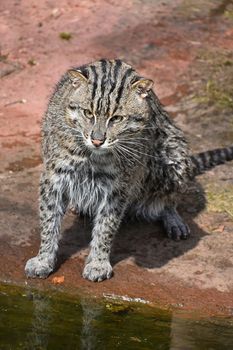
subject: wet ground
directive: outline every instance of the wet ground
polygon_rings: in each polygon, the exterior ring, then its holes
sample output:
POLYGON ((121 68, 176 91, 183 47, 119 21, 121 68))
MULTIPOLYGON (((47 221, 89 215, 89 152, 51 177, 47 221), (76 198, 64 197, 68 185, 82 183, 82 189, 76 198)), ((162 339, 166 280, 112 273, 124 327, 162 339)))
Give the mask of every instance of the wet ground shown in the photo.
POLYGON ((82 298, 74 300, 68 296, 60 293, 42 293, 37 291, 1 286, 0 291, 0 308, 1 312, 0 321, 0 341, 2 350, 49 349, 63 350, 64 348, 82 350, 114 349, 131 350, 143 349, 148 350, 173 350, 177 349, 194 350, 227 350, 232 348, 233 340, 233 323, 231 318, 206 318, 194 317, 184 313, 164 311, 135 303, 125 303, 109 300, 99 303, 93 300, 82 298))
POLYGON ((90 229, 88 221, 68 214, 64 222, 59 261, 56 272, 45 281, 27 280, 24 275, 24 266, 27 259, 38 253, 39 237, 37 211, 37 198, 39 175, 42 167, 40 157, 40 122, 53 86, 67 68, 104 57, 111 58, 119 57, 134 65, 141 73, 155 81, 155 91, 179 126, 185 131, 191 147, 194 152, 231 144, 233 140, 233 77, 233 1, 152 1, 148 0, 100 1, 47 1, 10 1, 2 1, 0 12, 0 121, 1 125, 0 138, 1 223, 0 228, 0 281, 46 289, 60 288, 71 293, 87 294, 98 296, 113 294, 146 299, 155 304, 188 310, 194 310, 204 313, 233 315, 233 178, 232 163, 217 168, 199 178, 199 184, 193 184, 180 205, 180 212, 192 229, 192 237, 186 242, 172 242, 168 240, 159 224, 131 223, 123 225, 115 241, 112 257, 115 275, 111 280, 98 284, 82 280, 81 274, 90 238, 90 229))

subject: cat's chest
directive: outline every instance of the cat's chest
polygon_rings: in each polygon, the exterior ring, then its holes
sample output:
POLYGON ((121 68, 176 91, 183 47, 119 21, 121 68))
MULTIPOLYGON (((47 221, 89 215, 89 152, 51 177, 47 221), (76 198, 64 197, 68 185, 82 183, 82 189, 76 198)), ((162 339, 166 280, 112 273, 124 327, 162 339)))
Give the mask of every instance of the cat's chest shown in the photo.
POLYGON ((107 165, 105 168, 98 166, 94 166, 88 162, 84 162, 77 166, 72 174, 70 174, 68 187, 68 192, 71 204, 77 208, 81 212, 85 214, 91 214, 96 211, 99 205, 105 201, 107 201, 108 196, 109 196, 117 185, 118 181, 117 177, 117 171, 107 165))

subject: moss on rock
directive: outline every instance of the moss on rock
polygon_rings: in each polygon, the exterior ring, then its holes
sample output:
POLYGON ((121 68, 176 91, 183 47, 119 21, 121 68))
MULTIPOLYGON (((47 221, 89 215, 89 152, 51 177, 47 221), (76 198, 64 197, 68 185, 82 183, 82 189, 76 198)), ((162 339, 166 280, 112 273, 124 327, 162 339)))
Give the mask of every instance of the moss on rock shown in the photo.
POLYGON ((213 183, 209 183, 206 187, 207 203, 207 211, 216 212, 224 212, 228 214, 232 219, 233 217, 233 185, 227 184, 229 185, 221 186, 218 184, 213 183))

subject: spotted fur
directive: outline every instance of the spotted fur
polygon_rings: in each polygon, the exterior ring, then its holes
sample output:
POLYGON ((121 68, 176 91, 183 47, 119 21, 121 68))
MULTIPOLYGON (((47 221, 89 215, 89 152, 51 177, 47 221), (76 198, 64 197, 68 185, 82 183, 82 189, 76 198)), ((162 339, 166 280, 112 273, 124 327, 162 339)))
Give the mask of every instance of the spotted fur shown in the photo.
MULTIPOLYGON (((38 255, 27 262, 25 270, 28 277, 46 277, 54 270, 59 241, 61 220, 68 207, 74 207, 82 214, 92 216, 93 226, 91 248, 83 273, 84 278, 94 281, 101 281, 112 276, 112 268, 109 261, 110 250, 113 238, 126 214, 139 216, 150 220, 161 219, 168 236, 177 240, 188 238, 189 228, 182 221, 175 208, 178 197, 187 188, 189 180, 203 168, 199 160, 205 156, 191 157, 182 131, 176 127, 162 107, 152 88, 153 82, 140 76, 133 68, 120 60, 101 60, 69 71, 63 76, 50 100, 42 128, 42 147, 44 167, 40 185, 40 210, 41 244, 38 255)), ((232 148, 229 155, 225 160, 232 160, 232 148)), ((209 158, 213 159, 212 154, 208 153, 209 158)), ((205 162, 211 165, 211 161, 205 162)))

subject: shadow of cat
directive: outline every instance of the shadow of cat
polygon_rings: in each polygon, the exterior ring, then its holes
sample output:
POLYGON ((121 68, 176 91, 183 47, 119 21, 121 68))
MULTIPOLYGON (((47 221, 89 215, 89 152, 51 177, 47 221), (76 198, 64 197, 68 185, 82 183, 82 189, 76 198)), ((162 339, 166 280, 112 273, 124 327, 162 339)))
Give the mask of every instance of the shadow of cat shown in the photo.
MULTIPOLYGON (((194 182, 190 186, 187 192, 181 198, 178 210, 181 216, 191 229, 191 235, 189 239, 177 242, 167 238, 162 225, 158 222, 152 222, 148 223, 143 221, 133 220, 127 222, 123 222, 119 231, 114 240, 111 255, 111 262, 113 266, 119 262, 132 256, 136 264, 149 269, 161 267, 174 258, 182 255, 194 248, 206 233, 192 220, 206 207, 206 201, 203 189, 198 182, 194 182)), ((77 217, 70 228, 66 229, 62 236, 60 243, 59 254, 56 271, 67 259, 76 254, 87 248, 91 238, 91 222, 85 217, 81 218, 77 217)))

